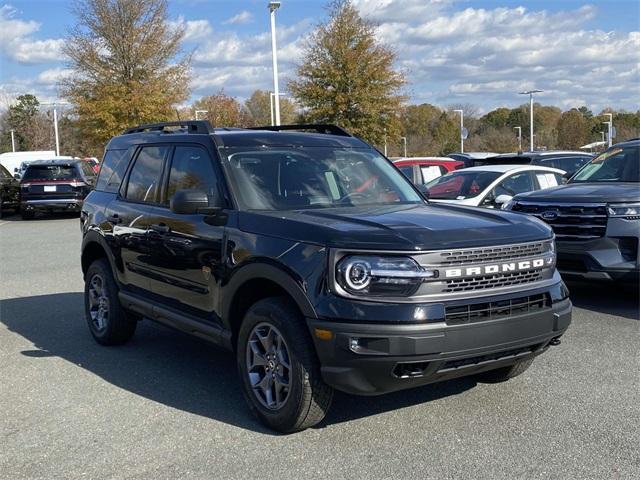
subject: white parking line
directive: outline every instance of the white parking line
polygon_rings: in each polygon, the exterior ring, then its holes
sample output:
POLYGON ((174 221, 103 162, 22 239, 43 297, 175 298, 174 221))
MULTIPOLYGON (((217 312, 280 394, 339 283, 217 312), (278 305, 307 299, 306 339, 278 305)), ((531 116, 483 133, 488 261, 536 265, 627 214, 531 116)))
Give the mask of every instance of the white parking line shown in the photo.
POLYGON ((4 221, 6 222, 0 222, 0 226, 10 223, 11 222, 4 221))

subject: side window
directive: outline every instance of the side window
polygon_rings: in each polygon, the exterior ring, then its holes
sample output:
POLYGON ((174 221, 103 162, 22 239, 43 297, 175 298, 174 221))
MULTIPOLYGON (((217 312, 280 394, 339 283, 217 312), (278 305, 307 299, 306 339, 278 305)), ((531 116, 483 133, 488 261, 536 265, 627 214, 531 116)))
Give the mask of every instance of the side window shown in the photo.
POLYGON ((165 203, 168 205, 171 199, 177 190, 186 189, 200 190, 205 192, 212 198, 216 198, 217 183, 211 159, 209 155, 205 149, 199 147, 181 146, 177 146, 174 153, 169 175, 166 199, 165 203))
POLYGON ((91 167, 88 163, 83 161, 84 162, 79 163, 79 165, 85 177, 93 178, 95 175, 91 167))
POLYGON ((402 166, 404 167, 399 167, 399 169, 407 178, 413 182, 413 166, 402 166))
POLYGON ((521 172, 510 176, 501 182, 495 189, 495 197, 505 194, 507 195, 514 196, 519 193, 528 192, 534 190, 533 182, 529 172, 521 172))
POLYGON ((96 190, 115 193, 119 190, 130 157, 131 149, 127 150, 107 150, 105 154, 95 187, 96 190))
POLYGON ((445 174, 446 170, 442 167, 437 165, 424 165, 420 167, 423 179, 423 183, 427 183, 445 174))
POLYGON ((169 147, 163 146, 148 146, 142 148, 136 159, 130 174, 125 197, 129 200, 139 202, 154 203, 158 201, 159 186, 160 185, 164 159, 169 147))

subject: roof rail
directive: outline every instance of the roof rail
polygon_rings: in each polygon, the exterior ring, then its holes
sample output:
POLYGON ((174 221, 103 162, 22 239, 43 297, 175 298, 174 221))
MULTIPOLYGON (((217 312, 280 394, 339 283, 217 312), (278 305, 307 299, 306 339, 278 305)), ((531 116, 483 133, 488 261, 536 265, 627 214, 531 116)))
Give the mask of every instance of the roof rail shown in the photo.
POLYGON ((197 134, 208 134, 213 133, 213 129, 208 120, 186 120, 184 121, 179 121, 165 122, 150 124, 144 124, 125 130, 123 134, 141 133, 148 132, 162 132, 171 133, 171 130, 165 130, 166 127, 176 127, 183 128, 187 131, 184 133, 197 134))
POLYGON ((344 129, 336 125, 328 124, 297 124, 292 125, 264 126, 249 128, 252 130, 286 131, 293 131, 312 130, 318 133, 349 137, 353 137, 350 133, 344 129))

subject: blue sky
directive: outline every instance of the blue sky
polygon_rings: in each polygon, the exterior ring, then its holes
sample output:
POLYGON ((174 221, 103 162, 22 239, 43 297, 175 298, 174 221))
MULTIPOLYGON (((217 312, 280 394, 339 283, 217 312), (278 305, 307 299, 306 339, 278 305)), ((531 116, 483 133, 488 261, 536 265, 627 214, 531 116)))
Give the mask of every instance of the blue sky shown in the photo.
MULTIPOLYGON (((538 99, 543 103, 569 108, 585 104, 596 111, 608 106, 636 111, 640 106, 640 4, 637 0, 611 1, 542 0, 531 1, 491 0, 353 0, 360 13, 378 24, 377 37, 398 52, 397 67, 404 71, 409 82, 405 90, 413 103, 430 102, 438 105, 471 104, 482 112, 501 106, 513 107, 525 100, 516 93, 529 87, 546 90, 538 99)), ((186 26, 185 50, 193 51, 193 99, 222 90, 242 100, 257 88, 271 89, 269 20, 266 0, 226 1, 196 0, 171 0, 170 21, 186 26)), ((20 93, 34 93, 45 102, 57 99, 56 81, 65 73, 66 64, 60 50, 66 30, 74 25, 69 2, 54 0, 0 0, 0 107, 20 93)), ((281 88, 295 75, 294 67, 301 57, 305 39, 312 27, 326 17, 325 1, 284 0, 277 14, 281 88)))

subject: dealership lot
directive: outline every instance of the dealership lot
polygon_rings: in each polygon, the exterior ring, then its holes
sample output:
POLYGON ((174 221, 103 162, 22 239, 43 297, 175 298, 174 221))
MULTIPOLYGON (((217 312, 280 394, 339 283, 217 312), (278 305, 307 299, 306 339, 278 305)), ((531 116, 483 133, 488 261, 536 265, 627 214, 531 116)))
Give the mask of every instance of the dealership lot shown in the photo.
POLYGON ((232 356, 198 340, 145 321, 132 341, 124 347, 104 348, 94 343, 84 322, 78 218, 65 216, 26 222, 13 215, 0 220, 0 478, 10 478, 288 478, 631 478, 640 468, 640 377, 638 298, 636 293, 613 286, 570 284, 575 306, 573 324, 560 346, 541 356, 525 374, 505 384, 489 385, 463 379, 380 397, 365 398, 338 394, 328 417, 317 428, 289 436, 275 435, 253 419, 244 403, 232 356))

